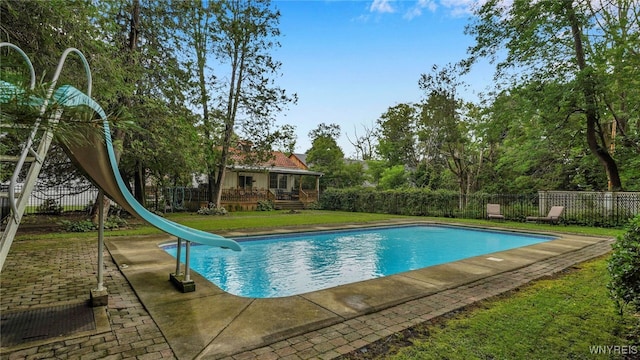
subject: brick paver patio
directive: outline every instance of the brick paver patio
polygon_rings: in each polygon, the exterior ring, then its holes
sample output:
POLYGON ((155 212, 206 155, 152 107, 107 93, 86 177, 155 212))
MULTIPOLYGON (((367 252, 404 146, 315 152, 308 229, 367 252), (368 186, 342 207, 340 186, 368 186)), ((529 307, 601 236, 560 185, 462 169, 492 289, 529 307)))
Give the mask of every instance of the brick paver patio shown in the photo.
MULTIPOLYGON (((516 288, 533 280, 559 272, 575 264, 610 252, 612 240, 600 242, 560 256, 550 258, 516 270, 499 274, 373 313, 353 318, 338 324, 303 334, 256 349, 236 354, 224 359, 332 359, 351 352, 395 333, 478 301, 516 288)), ((97 257, 95 240, 78 240, 16 241, 8 255, 0 280, 0 311, 14 311, 71 302, 87 301, 90 290, 96 286, 96 269, 97 257)), ((168 359, 176 358, 167 341, 122 274, 105 250, 105 284, 109 293, 109 302, 106 308, 110 331, 87 336, 56 339, 25 345, 18 349, 2 349, 0 356, 4 359, 168 359)))

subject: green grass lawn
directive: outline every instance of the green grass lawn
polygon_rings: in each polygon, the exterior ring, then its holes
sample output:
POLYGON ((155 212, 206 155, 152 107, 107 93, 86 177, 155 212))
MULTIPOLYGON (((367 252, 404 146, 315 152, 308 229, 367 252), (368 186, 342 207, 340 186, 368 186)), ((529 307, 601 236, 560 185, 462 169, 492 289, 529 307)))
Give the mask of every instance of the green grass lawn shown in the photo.
POLYGON ((537 281, 518 292, 481 302, 472 310, 466 311, 448 320, 436 324, 420 326, 414 332, 420 335, 411 340, 414 345, 400 349, 393 355, 388 354, 379 358, 396 360, 413 359, 616 359, 625 358, 623 352, 638 352, 627 358, 639 358, 640 347, 631 344, 638 344, 626 336, 638 327, 638 318, 629 312, 620 317, 607 293, 608 273, 606 267, 606 256, 577 266, 578 270, 553 279, 537 281), (621 346, 617 354, 612 350, 612 354, 593 353, 599 345, 602 352, 605 346, 621 346))
MULTIPOLYGON (((623 232, 619 229, 526 223, 512 222, 500 222, 484 220, 416 217, 383 214, 312 210, 306 210, 295 214, 285 211, 257 212, 232 212, 225 216, 200 215, 192 213, 169 213, 164 216, 171 220, 198 229, 211 232, 215 232, 245 229, 263 229, 289 227, 298 227, 310 225, 338 225, 342 223, 357 223, 364 224, 395 219, 406 219, 420 221, 434 221, 444 223, 455 223, 479 226, 497 226, 510 229, 532 231, 555 231, 588 235, 615 237, 623 232)), ((136 223, 136 221, 129 221, 134 225, 127 228, 104 232, 106 236, 129 236, 159 234, 162 232, 151 226, 136 223)), ((57 239, 95 236, 95 232, 81 233, 68 233, 60 231, 46 234, 18 234, 18 239, 36 239, 40 238, 57 239)), ((35 223, 48 218, 55 220, 53 216, 37 217, 32 215, 22 221, 35 223)))

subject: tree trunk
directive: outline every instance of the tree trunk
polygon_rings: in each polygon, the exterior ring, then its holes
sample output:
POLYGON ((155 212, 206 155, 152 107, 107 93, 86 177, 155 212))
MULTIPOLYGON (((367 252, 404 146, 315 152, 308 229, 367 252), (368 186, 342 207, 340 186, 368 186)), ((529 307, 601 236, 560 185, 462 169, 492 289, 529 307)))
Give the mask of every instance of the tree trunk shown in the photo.
POLYGON ((567 16, 571 26, 576 56, 576 60, 579 70, 586 76, 580 83, 583 94, 585 97, 586 109, 585 113, 587 122, 587 141, 590 151, 596 155, 599 161, 604 167, 609 180, 609 190, 618 191, 622 189, 621 181, 616 162, 608 151, 601 126, 599 122, 599 117, 597 111, 597 104, 595 87, 592 75, 588 73, 591 70, 586 63, 582 40, 582 34, 579 23, 574 10, 572 0, 565 0, 564 4, 567 16))
POLYGON ((145 196, 145 188, 144 169, 142 163, 137 159, 135 167, 136 170, 134 174, 134 196, 138 202, 144 205, 145 196))
POLYGON ((216 199, 215 193, 216 194, 217 193, 216 182, 216 178, 215 173, 211 171, 211 172, 208 173, 207 177, 208 181, 207 188, 207 199, 208 203, 215 203, 216 199))

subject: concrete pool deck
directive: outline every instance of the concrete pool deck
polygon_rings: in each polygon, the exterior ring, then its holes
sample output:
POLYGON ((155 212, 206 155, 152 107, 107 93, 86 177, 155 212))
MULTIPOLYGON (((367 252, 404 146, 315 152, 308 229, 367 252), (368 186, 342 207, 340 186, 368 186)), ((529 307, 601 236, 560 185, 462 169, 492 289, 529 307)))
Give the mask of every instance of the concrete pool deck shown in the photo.
MULTIPOLYGON (((107 239, 107 248, 114 262, 107 258, 109 301, 107 310, 111 331, 89 336, 87 341, 56 339, 64 345, 75 344, 74 351, 90 353, 98 348, 104 355, 116 358, 136 357, 141 358, 217 359, 330 359, 351 352, 385 337, 465 306, 516 288, 536 279, 559 272, 575 264, 610 252, 613 239, 548 233, 560 237, 552 241, 476 257, 399 274, 290 297, 273 299, 257 299, 243 298, 228 294, 195 273, 196 292, 180 294, 169 281, 169 274, 175 271, 175 259, 157 246, 172 239, 164 236, 107 239), (125 291, 130 283, 135 299, 125 291)), ((26 345, 13 349, 1 348, 9 359, 52 350, 52 340, 44 344, 26 345)), ((323 226, 265 231, 269 233, 355 228, 363 225, 342 225, 333 227, 323 226)), ((10 295, 13 299, 2 299, 4 311, 18 295, 5 290, 5 276, 22 276, 8 266, 3 272, 3 297, 10 295)), ((254 231, 220 233, 226 236, 244 236, 258 233, 254 231)), ((389 221, 365 226, 417 223, 413 221, 389 221)))

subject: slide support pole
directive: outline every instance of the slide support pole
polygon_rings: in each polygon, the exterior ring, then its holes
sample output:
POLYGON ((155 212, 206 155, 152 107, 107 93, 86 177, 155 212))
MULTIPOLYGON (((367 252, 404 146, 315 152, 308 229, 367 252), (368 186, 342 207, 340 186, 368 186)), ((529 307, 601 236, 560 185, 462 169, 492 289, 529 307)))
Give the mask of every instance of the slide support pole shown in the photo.
POLYGON ((180 264, 181 254, 182 240, 181 238, 177 238, 177 242, 176 265, 175 276, 179 276, 180 274, 180 264))
POLYGON ((102 306, 106 306, 108 303, 108 293, 106 288, 103 283, 104 274, 104 215, 104 192, 101 188, 98 194, 98 215, 99 219, 98 224, 98 253, 97 276, 97 288, 92 290, 90 294, 91 300, 91 304, 93 307, 102 306))
POLYGON ((191 281, 190 276, 190 244, 191 242, 187 240, 186 242, 185 251, 185 257, 186 255, 185 264, 185 274, 184 281, 187 282, 191 281))
POLYGON ((177 241, 176 262, 176 268, 175 273, 170 274, 169 278, 173 285, 179 289, 183 293, 195 291, 195 282, 190 279, 190 246, 191 242, 188 240, 177 237, 177 241), (185 267, 183 275, 180 271, 181 250, 183 239, 185 242, 185 267))
POLYGON ((104 194, 103 190, 100 190, 98 203, 99 208, 98 213, 99 218, 98 241, 98 255, 97 284, 97 291, 101 291, 104 289, 103 284, 103 273, 104 261, 103 257, 104 243, 104 194))

